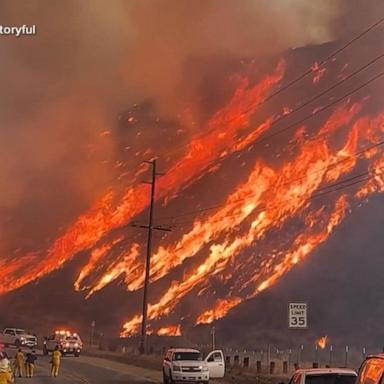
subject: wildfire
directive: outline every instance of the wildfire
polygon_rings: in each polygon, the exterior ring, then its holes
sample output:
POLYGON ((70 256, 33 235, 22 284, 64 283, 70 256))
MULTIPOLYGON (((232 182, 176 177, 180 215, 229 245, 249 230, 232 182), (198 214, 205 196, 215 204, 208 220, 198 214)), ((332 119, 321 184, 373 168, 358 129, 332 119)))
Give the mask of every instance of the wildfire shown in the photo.
POLYGON ((196 324, 203 324, 212 323, 213 321, 223 317, 227 314, 229 310, 237 305, 242 301, 241 298, 235 297, 234 298, 222 299, 217 300, 217 301, 213 308, 208 310, 202 314, 197 318, 196 324))
POLYGON ((160 328, 157 332, 157 335, 160 336, 181 336, 182 334, 180 325, 170 325, 172 326, 164 327, 160 328))
MULTIPOLYGON (((180 190, 184 189, 200 178, 208 171, 210 162, 220 159, 224 151, 228 153, 239 151, 263 133, 269 128, 271 120, 255 129, 238 140, 236 134, 247 130, 251 118, 270 91, 283 77, 285 66, 282 61, 273 73, 264 77, 260 82, 250 87, 247 79, 243 81, 227 104, 212 116, 201 130, 203 133, 192 139, 185 154, 182 155, 159 181, 157 189, 157 198, 169 199, 175 197, 180 190)), ((36 257, 32 254, 28 255, 23 258, 18 257, 21 263, 11 262, 7 271, 1 270, 0 277, 2 284, 0 288, 0 294, 13 290, 29 282, 37 279, 59 268, 79 251, 93 247, 104 235, 113 229, 125 224, 148 205, 148 194, 147 187, 141 183, 136 186, 129 187, 121 197, 114 191, 109 192, 92 206, 90 210, 79 217, 67 230, 49 249, 45 257, 36 257), (23 274, 19 279, 14 277, 23 274), (28 262, 32 257, 33 263, 28 262)), ((91 265, 86 265, 80 274, 78 282, 85 278, 94 268, 91 260, 91 265)), ((76 287, 80 289, 79 283, 76 287)))
MULTIPOLYGON (((334 182, 354 168, 359 158, 354 155, 360 142, 366 142, 366 130, 359 130, 365 120, 358 119, 352 126, 343 146, 333 151, 327 144, 329 138, 324 133, 335 134, 353 119, 360 110, 360 105, 353 104, 340 107, 331 115, 320 130, 323 134, 321 139, 316 138, 305 142, 296 158, 285 164, 279 170, 274 170, 263 162, 257 161, 248 181, 237 189, 227 200, 221 209, 209 216, 195 221, 191 231, 183 236, 181 240, 168 249, 162 248, 155 254, 153 268, 153 279, 162 277, 171 269, 198 252, 210 241, 217 239, 232 228, 238 228, 240 223, 243 232, 237 236, 228 236, 224 241, 211 244, 209 253, 201 264, 185 273, 182 281, 173 282, 158 302, 149 306, 149 318, 153 320, 170 314, 181 299, 196 288, 201 288, 209 277, 220 276, 225 273, 227 282, 233 282, 231 292, 243 292, 242 300, 249 299, 273 284, 296 264, 305 258, 320 244, 324 242, 344 217, 348 204, 346 195, 342 195, 337 199, 332 211, 316 217, 317 210, 312 212, 308 203, 310 198, 323 183, 334 182), (270 230, 283 226, 287 220, 309 210, 306 217, 311 216, 314 224, 306 232, 300 233, 287 249, 265 257, 260 261, 252 255, 237 264, 236 278, 228 271, 231 262, 255 241, 260 241, 270 230), (252 276, 249 272, 253 270, 258 271, 252 276), (255 217, 246 225, 251 216, 255 217), (295 182, 289 181, 294 176, 295 182)), ((204 313, 197 317, 197 322, 208 322, 220 317, 220 310, 207 309, 204 313)), ((138 326, 134 318, 125 324, 123 334, 138 326)), ((130 287, 139 288, 143 282, 141 278, 139 284, 130 287)), ((221 314, 226 315, 226 309, 221 314)))
POLYGON ((316 345, 322 349, 326 349, 325 348, 328 342, 328 336, 324 336, 320 338, 316 341, 316 345))
MULTIPOLYGON (((197 211, 186 223, 175 221, 177 230, 159 246, 155 242, 151 259, 151 282, 157 284, 156 294, 149 297, 148 317, 152 332, 158 335, 181 336, 181 325, 161 326, 165 323, 176 324, 169 319, 179 304, 189 295, 197 295, 201 300, 198 306, 189 309, 188 318, 193 319, 195 324, 207 324, 223 317, 234 307, 267 289, 298 264, 304 260, 321 244, 325 242, 353 207, 372 193, 384 192, 384 157, 380 149, 372 147, 384 139, 384 113, 366 113, 367 98, 348 99, 320 117, 287 133, 287 144, 276 154, 269 142, 260 149, 252 146, 255 140, 261 140, 269 133, 276 134, 272 127, 283 115, 290 119, 295 113, 294 109, 282 107, 283 112, 260 119, 256 122, 253 118, 275 87, 280 85, 286 66, 282 61, 272 72, 253 85, 244 78, 226 104, 209 118, 201 128, 201 133, 193 135, 184 151, 178 149, 176 157, 170 160, 166 174, 158 179, 156 199, 165 205, 204 177, 218 172, 229 155, 235 159, 246 153, 248 157, 243 177, 235 178, 230 190, 223 191, 221 203, 206 210, 197 211), (362 170, 366 171, 353 189, 347 178, 362 170), (222 288, 216 291, 217 283, 222 288)), ((147 186, 136 182, 146 170, 144 165, 130 175, 131 184, 123 192, 111 189, 73 223, 49 248, 46 253, 32 253, 0 263, 0 293, 11 291, 43 276, 62 266, 79 252, 87 250, 89 255, 74 282, 74 288, 89 297, 117 279, 130 291, 142 289, 144 272, 143 247, 137 239, 129 239, 126 233, 118 234, 120 228, 145 210, 149 202, 147 186)), ((133 313, 123 326, 122 336, 132 336, 140 329, 141 315, 133 313)), ((315 64, 313 68, 313 83, 318 83, 326 69, 315 64)), ((321 348, 325 348, 328 339, 324 336, 315 342, 321 348)), ((310 106, 310 117, 314 116, 321 108, 310 106)))

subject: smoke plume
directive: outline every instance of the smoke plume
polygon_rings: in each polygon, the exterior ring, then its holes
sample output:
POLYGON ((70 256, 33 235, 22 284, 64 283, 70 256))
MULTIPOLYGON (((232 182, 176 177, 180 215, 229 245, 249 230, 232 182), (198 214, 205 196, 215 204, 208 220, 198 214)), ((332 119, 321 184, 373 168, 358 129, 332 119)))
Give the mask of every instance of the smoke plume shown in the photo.
MULTIPOLYGON (((1 24, 12 26, 37 24, 37 35, 20 37, 2 36, 0 43, 0 72, 3 95, 0 111, 0 177, 2 187, 0 191, 0 250, 4 258, 16 249, 29 250, 43 249, 51 243, 53 238, 110 186, 116 183, 119 141, 118 119, 128 107, 150 100, 157 115, 173 119, 177 117, 184 126, 198 130, 212 89, 202 94, 210 75, 219 69, 221 61, 251 59, 256 72, 261 72, 270 65, 270 60, 288 49, 311 44, 318 44, 342 37, 374 18, 377 2, 368 7, 365 2, 354 1, 356 7, 352 9, 349 1, 322 1, 321 5, 303 0, 278 1, 230 0, 189 1, 185 0, 117 0, 108 4, 104 1, 34 1, 27 2, 3 1, 0 6, 1 24), (341 28, 347 18, 355 20, 356 27, 341 28)), ((159 136, 149 122, 144 128, 149 138, 140 147, 153 147, 151 138, 159 136)), ((133 148, 139 146, 138 132, 128 131, 125 135, 133 148)), ((123 159, 129 168, 137 163, 133 150, 123 159)), ((225 90, 225 85, 218 85, 217 94, 225 90)))

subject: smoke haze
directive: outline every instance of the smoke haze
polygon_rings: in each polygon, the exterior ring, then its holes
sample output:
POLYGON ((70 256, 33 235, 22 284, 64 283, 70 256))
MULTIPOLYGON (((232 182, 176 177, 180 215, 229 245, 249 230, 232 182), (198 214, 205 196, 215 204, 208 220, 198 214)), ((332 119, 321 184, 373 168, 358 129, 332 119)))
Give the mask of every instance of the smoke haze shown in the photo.
MULTIPOLYGON (((316 3, 305 0, 204 0, 116 0, 110 3, 103 1, 3 1, 0 5, 0 25, 37 24, 37 36, 16 38, 2 36, 0 40, 0 78, 3 93, 0 108, 0 258, 6 258, 15 252, 45 250, 62 230, 80 213, 86 211, 95 199, 103 195, 110 187, 119 185, 120 161, 133 173, 139 160, 146 159, 144 153, 156 154, 159 139, 163 139, 163 132, 153 122, 160 118, 175 131, 181 128, 190 136, 199 132, 207 115, 229 94, 231 71, 230 62, 246 60, 251 64, 254 77, 261 76, 276 64, 276 58, 294 48, 325 43, 341 39, 347 39, 373 22, 384 12, 382 1, 324 0, 316 3), (120 128, 127 112, 134 105, 147 105, 151 116, 137 129, 120 128), (209 82, 218 72, 220 81, 209 82), (122 159, 121 148, 125 151, 122 159)), ((172 145, 178 147, 178 141, 169 132, 172 145)))

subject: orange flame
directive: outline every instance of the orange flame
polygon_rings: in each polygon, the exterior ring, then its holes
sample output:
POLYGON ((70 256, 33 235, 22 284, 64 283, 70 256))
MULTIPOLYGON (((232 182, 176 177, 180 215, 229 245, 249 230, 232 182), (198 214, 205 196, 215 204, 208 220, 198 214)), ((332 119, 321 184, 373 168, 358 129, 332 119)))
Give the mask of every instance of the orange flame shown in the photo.
MULTIPOLYGON (((280 82, 284 73, 285 65, 282 61, 273 73, 264 77, 260 82, 250 87, 248 81, 244 80, 226 105, 212 116, 202 130, 202 134, 197 136, 191 141, 185 154, 181 156, 158 182, 157 197, 169 199, 175 197, 178 191, 182 190, 201 177, 209 170, 211 162, 220 158, 225 153, 232 153, 243 149, 245 145, 259 136, 269 128, 270 123, 261 124, 259 128, 239 139, 235 136, 237 132, 246 131, 251 117, 266 97, 273 86, 280 82)), ((29 282, 37 279, 59 268, 79 251, 90 248, 107 232, 126 223, 133 217, 142 211, 148 204, 147 186, 140 184, 126 190, 122 197, 115 192, 111 191, 94 204, 89 211, 80 216, 50 248, 44 258, 31 254, 8 261, 8 268, 0 270, 0 278, 2 282, 0 289, 0 294, 13 290, 29 282)), ((75 287, 81 290, 80 283, 95 266, 91 259, 89 263, 80 274, 75 287)))
MULTIPOLYGON (((153 281, 165 276, 171 269, 180 264, 187 258, 191 257, 201 250, 207 243, 227 230, 240 224, 264 204, 271 206, 278 216, 280 207, 285 200, 289 199, 292 188, 287 183, 280 190, 276 190, 274 199, 270 198, 274 194, 269 190, 278 183, 284 183, 296 171, 297 176, 303 175, 303 180, 308 165, 316 168, 324 167, 322 171, 307 180, 315 182, 310 189, 298 182, 296 193, 307 190, 308 196, 301 201, 306 202, 311 193, 320 185, 324 178, 329 181, 336 180, 338 175, 351 169, 355 160, 351 164, 341 163, 328 170, 324 166, 336 163, 346 156, 348 150, 352 155, 354 148, 354 143, 347 143, 347 147, 343 149, 333 157, 324 152, 322 146, 316 141, 307 143, 302 149, 301 154, 294 163, 289 163, 277 173, 262 162, 258 161, 255 166, 246 183, 240 186, 229 196, 221 209, 203 220, 196 220, 192 230, 184 235, 179 242, 166 248, 161 246, 152 258, 151 272, 153 281), (326 162, 322 161, 323 156, 326 162)), ((350 108, 341 108, 343 113, 338 109, 329 119, 326 124, 329 130, 335 129, 336 126, 341 127, 352 118, 357 111, 355 106, 350 108)), ((128 278, 129 283, 128 288, 133 290, 141 287, 143 282, 143 273, 141 273, 138 280, 128 278)), ((275 225, 272 219, 268 224, 266 230, 275 225)), ((282 220, 289 219, 287 215, 283 215, 282 220)))
POLYGON ((320 338, 316 341, 317 346, 321 348, 321 349, 325 349, 326 346, 328 342, 328 336, 324 336, 320 338))
POLYGON ((211 323, 215 320, 219 319, 223 317, 227 314, 229 310, 237 305, 242 301, 241 298, 233 297, 234 298, 222 299, 218 299, 214 307, 214 308, 208 310, 202 314, 197 318, 196 324, 206 324, 211 323))
MULTIPOLYGON (((384 113, 374 116, 360 116, 367 99, 356 102, 347 101, 321 120, 317 119, 311 126, 299 126, 286 148, 286 156, 280 158, 280 153, 268 160, 257 157, 247 174, 226 196, 223 203, 193 219, 167 243, 155 249, 151 261, 151 282, 156 282, 177 269, 183 272, 171 281, 162 281, 156 299, 148 306, 148 318, 151 322, 151 332, 161 335, 181 335, 181 325, 156 326, 173 313, 177 305, 188 295, 196 293, 203 299, 198 308, 190 308, 197 324, 208 324, 224 316, 234 307, 272 286, 285 274, 308 257, 321 243, 325 242, 344 218, 349 207, 373 193, 384 192, 384 157, 378 148, 362 153, 358 152, 365 146, 382 140, 384 129, 384 113), (349 194, 335 190, 325 204, 321 199, 315 204, 312 199, 325 193, 333 183, 342 180, 360 165, 367 166, 367 180, 349 194), (258 251, 266 238, 294 220, 299 226, 290 226, 289 237, 279 240, 278 246, 258 251), (219 295, 212 289, 211 278, 222 282, 225 288, 219 295)), ((123 278, 128 290, 137 290, 143 287, 144 264, 140 256, 140 246, 135 242, 122 247, 121 242, 126 236, 111 238, 111 231, 125 224, 145 209, 149 203, 147 186, 134 184, 121 193, 111 189, 72 224, 49 248, 46 255, 32 253, 7 260, 0 260, 0 294, 13 290, 45 275, 62 266, 80 250, 89 250, 89 257, 73 284, 76 290, 85 290, 88 297, 118 278, 123 278)), ((226 105, 210 117, 201 129, 202 133, 193 136, 185 151, 172 160, 165 176, 159 179, 156 198, 166 202, 203 177, 218 170, 224 157, 245 150, 254 150, 250 145, 268 131, 279 116, 270 116, 257 124, 253 124, 252 117, 273 88, 280 83, 284 73, 284 63, 280 63, 274 71, 252 86, 244 79, 226 105)), ((134 314, 123 326, 122 335, 131 337, 140 329, 141 315, 134 314)), ((326 70, 315 63, 313 69, 313 83, 318 83, 326 70)), ((131 181, 136 181, 145 170, 144 166, 134 173, 129 173, 131 181)), ((283 115, 293 113, 288 107, 283 107, 283 115)))
MULTIPOLYGON (((159 278, 184 260, 200 251, 205 244, 231 228, 237 228, 241 222, 244 231, 245 220, 253 216, 247 231, 221 243, 211 244, 209 254, 199 266, 184 274, 184 279, 173 283, 158 302, 149 306, 149 319, 155 319, 169 315, 180 300, 195 288, 204 285, 208 277, 217 276, 225 272, 228 280, 231 276, 227 266, 241 251, 260 239, 271 229, 281 226, 286 221, 309 207, 308 202, 314 192, 325 182, 333 182, 352 170, 358 161, 358 157, 354 156, 358 143, 366 140, 363 130, 357 130, 361 125, 360 119, 352 127, 343 146, 335 150, 327 145, 329 138, 324 133, 331 134, 340 129, 354 117, 360 108, 357 104, 341 107, 332 114, 321 129, 323 136, 308 141, 303 144, 297 157, 285 164, 279 170, 274 170, 258 160, 247 183, 240 186, 227 200, 226 204, 214 214, 201 220, 196 220, 190 233, 184 234, 180 241, 168 249, 160 248, 161 257, 155 254, 154 277, 159 278), (295 175, 296 181, 292 183, 292 175, 295 175)), ((272 285, 295 265, 311 253, 320 243, 324 242, 343 218, 348 204, 346 195, 340 195, 336 201, 333 211, 318 216, 319 209, 310 214, 312 223, 308 231, 298 235, 288 249, 264 258, 251 280, 244 269, 255 263, 253 254, 239 264, 236 271, 237 276, 246 275, 246 282, 242 281, 241 277, 236 279, 232 292, 252 291, 241 298, 242 300, 250 298, 272 285)), ((209 309, 197 318, 197 322, 208 322, 220 317, 220 311, 209 309)), ((131 327, 136 327, 135 318, 125 324, 123 332, 130 332, 131 327)), ((142 284, 141 280, 139 285, 131 286, 137 288, 142 284)))
POLYGON ((180 325, 170 325, 172 326, 163 327, 158 330, 157 333, 158 336, 181 336, 182 334, 180 325))

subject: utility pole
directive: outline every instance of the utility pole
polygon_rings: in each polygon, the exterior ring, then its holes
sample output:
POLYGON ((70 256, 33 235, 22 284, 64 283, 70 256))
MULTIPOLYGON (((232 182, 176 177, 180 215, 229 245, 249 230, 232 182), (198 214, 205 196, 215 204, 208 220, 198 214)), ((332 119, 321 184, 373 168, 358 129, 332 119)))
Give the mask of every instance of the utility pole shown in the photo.
POLYGON ((154 211, 155 196, 156 186, 156 177, 164 174, 156 172, 156 159, 145 162, 152 166, 152 174, 151 181, 143 183, 151 185, 150 199, 149 216, 148 225, 140 225, 132 224, 133 227, 138 227, 147 229, 147 247, 145 267, 145 274, 143 292, 142 320, 140 342, 139 351, 143 355, 146 351, 146 337, 148 310, 148 289, 150 277, 150 264, 152 249, 152 230, 170 231, 170 229, 156 226, 153 225, 154 211))
POLYGON ((346 346, 345 349, 345 368, 349 367, 348 366, 348 358, 349 346, 346 346))
POLYGON ((212 340, 212 351, 215 350, 216 346, 215 335, 216 331, 215 326, 212 326, 211 330, 212 340))
POLYGON ((272 345, 268 344, 267 355, 267 360, 268 370, 269 370, 271 358, 271 346, 272 345))
POLYGON ((94 347, 93 346, 94 338, 94 334, 96 323, 94 319, 91 323, 90 338, 90 348, 94 347))

